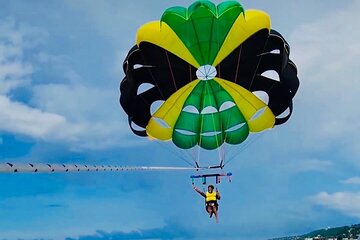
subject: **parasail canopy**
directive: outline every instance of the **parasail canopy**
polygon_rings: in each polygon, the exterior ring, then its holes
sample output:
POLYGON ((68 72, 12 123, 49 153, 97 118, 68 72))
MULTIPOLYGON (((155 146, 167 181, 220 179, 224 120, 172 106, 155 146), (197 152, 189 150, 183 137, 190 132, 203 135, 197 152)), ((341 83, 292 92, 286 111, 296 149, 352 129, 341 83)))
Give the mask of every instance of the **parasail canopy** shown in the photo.
POLYGON ((120 85, 120 102, 128 117, 130 127, 136 135, 167 141, 171 140, 180 149, 189 149, 195 146, 210 150, 218 148, 225 143, 234 145, 243 143, 250 133, 256 133, 284 123, 290 118, 293 108, 292 100, 299 86, 296 65, 289 59, 290 47, 281 34, 271 28, 269 15, 260 10, 244 10, 241 4, 235 1, 228 1, 216 5, 209 1, 197 1, 187 8, 181 7, 173 7, 166 10, 159 21, 149 22, 139 28, 136 39, 136 45, 131 48, 123 64, 125 76, 120 85))

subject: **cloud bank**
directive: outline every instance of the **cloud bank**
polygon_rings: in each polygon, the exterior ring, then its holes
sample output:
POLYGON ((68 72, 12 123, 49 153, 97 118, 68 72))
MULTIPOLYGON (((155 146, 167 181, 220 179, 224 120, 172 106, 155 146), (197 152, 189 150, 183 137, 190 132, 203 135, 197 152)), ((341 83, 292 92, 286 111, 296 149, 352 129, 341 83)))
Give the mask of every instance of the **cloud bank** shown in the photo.
POLYGON ((128 232, 123 232, 119 231, 109 232, 99 230, 93 235, 81 236, 77 238, 66 238, 66 240, 101 240, 124 239, 194 239, 194 233, 180 224, 169 221, 164 227, 148 229, 141 229, 128 232))
POLYGON ((360 192, 338 192, 334 193, 320 192, 311 198, 314 204, 330 209, 340 212, 340 213, 360 219, 360 192))

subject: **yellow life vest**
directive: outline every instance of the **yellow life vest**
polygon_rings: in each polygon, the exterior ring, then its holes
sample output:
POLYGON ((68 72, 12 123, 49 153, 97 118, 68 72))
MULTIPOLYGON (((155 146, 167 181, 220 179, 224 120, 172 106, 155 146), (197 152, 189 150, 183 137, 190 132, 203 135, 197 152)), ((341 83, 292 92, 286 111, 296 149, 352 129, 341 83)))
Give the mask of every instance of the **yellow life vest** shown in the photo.
POLYGON ((208 192, 206 192, 206 197, 205 201, 207 202, 212 201, 216 201, 217 199, 217 194, 214 190, 212 193, 208 192))

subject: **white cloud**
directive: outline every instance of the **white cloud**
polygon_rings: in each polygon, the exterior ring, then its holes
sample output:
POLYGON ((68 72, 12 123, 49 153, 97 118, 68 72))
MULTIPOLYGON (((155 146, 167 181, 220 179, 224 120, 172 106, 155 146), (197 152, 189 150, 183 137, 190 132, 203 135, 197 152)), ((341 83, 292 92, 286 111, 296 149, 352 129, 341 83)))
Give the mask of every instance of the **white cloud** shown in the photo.
POLYGON ((360 133, 360 113, 357 109, 356 103, 360 102, 360 88, 358 60, 360 56, 360 32, 356 30, 360 17, 357 13, 360 9, 360 3, 354 1, 352 6, 345 9, 334 11, 329 15, 322 19, 312 23, 303 25, 296 29, 289 39, 291 47, 291 57, 298 66, 301 84, 298 94, 295 98, 294 122, 292 122, 296 129, 301 144, 311 150, 322 149, 327 149, 334 146, 346 146, 347 150, 355 149, 353 143, 360 133))
POLYGON ((121 111, 118 101, 118 91, 113 91, 113 89, 103 89, 90 86, 71 84, 48 84, 34 87, 34 96, 31 102, 43 111, 50 112, 54 112, 66 117, 71 124, 77 126, 81 126, 81 131, 75 133, 79 140, 76 144, 81 147, 92 148, 102 148, 129 144, 132 142, 122 140, 131 133, 124 116, 121 111))
POLYGON ((118 85, 109 90, 96 86, 85 86, 82 77, 70 67, 71 58, 65 55, 52 55, 46 52, 34 51, 39 44, 43 44, 46 34, 39 29, 21 25, 12 19, 0 22, 0 131, 23 135, 49 142, 60 141, 68 143, 74 148, 93 148, 100 149, 115 146, 131 144, 132 140, 124 142, 123 137, 129 135, 130 131, 119 107, 117 91, 118 85), (34 69, 38 70, 44 67, 51 67, 61 74, 63 83, 53 84, 44 83, 35 85, 32 81, 34 69), (32 93, 30 102, 19 102, 10 98, 11 91, 21 87, 26 87, 32 93), (25 58, 26 54, 32 57, 32 64, 25 58))
POLYGON ((345 184, 349 184, 360 185, 360 177, 353 177, 351 178, 350 178, 340 181, 345 184))
POLYGON ((24 54, 26 48, 34 46, 41 41, 34 36, 42 32, 36 29, 17 25, 14 20, 9 19, 4 21, 0 21, 0 130, 20 134, 30 135, 37 138, 44 139, 51 135, 56 139, 61 139, 65 137, 63 132, 57 132, 58 127, 67 124, 65 118, 55 114, 47 113, 18 102, 11 101, 7 95, 13 90, 21 86, 30 85, 30 76, 33 72, 33 68, 31 64, 24 61, 24 54))
POLYGON ((333 164, 332 162, 318 159, 294 159, 296 160, 289 161, 285 163, 284 167, 288 169, 291 172, 304 172, 311 171, 324 172, 329 171, 333 168, 333 164))
POLYGON ((6 21, 0 21, 0 94, 7 94, 12 90, 22 85, 27 84, 27 77, 33 72, 32 65, 23 62, 24 49, 26 44, 25 37, 25 32, 21 32, 23 31, 15 28, 15 23, 11 19, 6 21))
MULTIPOLYGON (((30 107, 22 103, 10 101, 7 97, 0 95, 0 130, 12 133, 25 135, 48 142, 62 141, 71 144, 72 148, 99 149, 107 148, 117 146, 125 146, 133 144, 139 144, 139 142, 130 138, 124 141, 125 136, 129 134, 128 126, 122 121, 119 109, 115 109, 113 113, 106 114, 107 105, 96 105, 96 100, 100 100, 102 92, 100 90, 98 95, 92 94, 95 90, 88 90, 86 96, 98 96, 98 98, 90 98, 89 102, 93 101, 94 105, 86 103, 86 99, 82 99, 77 95, 77 91, 73 89, 72 94, 67 93, 72 99, 66 98, 66 94, 62 95, 61 87, 56 95, 52 90, 46 93, 53 93, 53 99, 49 94, 44 103, 49 104, 48 111, 44 111, 39 109, 30 107), (62 98, 64 98, 64 102, 57 105, 56 101, 62 98), (55 110, 62 114, 55 113, 51 113, 50 109, 55 110), (69 119, 63 117, 69 115, 69 119), (118 112, 117 118, 114 117, 118 112), (73 105, 71 99, 73 100, 73 105)), ((68 85, 63 88, 70 88, 68 85)))
POLYGON ((326 192, 321 192, 316 195, 312 197, 311 198, 314 204, 318 205, 334 210, 341 212, 343 214, 354 217, 360 218, 360 192, 353 193, 351 192, 338 192, 331 194, 330 194, 326 192))
POLYGON ((80 131, 80 126, 78 129, 74 126, 69 127, 69 125, 64 117, 56 114, 51 113, 43 112, 37 109, 30 107, 18 102, 13 102, 4 96, 0 96, 0 129, 10 132, 19 134, 23 134, 42 139, 47 139, 51 138, 55 140, 64 139, 75 139, 76 132, 80 131), (63 131, 64 128, 69 130, 67 131, 63 131))
POLYGON ((31 75, 33 72, 33 66, 24 60, 25 51, 36 46, 41 42, 44 35, 41 30, 24 26, 20 24, 16 24, 14 20, 10 19, 4 21, 0 21, 0 130, 17 134, 22 134, 41 139, 68 140, 74 140, 76 133, 80 130, 78 126, 69 126, 65 118, 57 114, 45 112, 38 109, 19 102, 13 101, 7 96, 13 90, 21 86, 30 86, 31 82, 31 75), (69 129, 67 131, 58 131, 63 128, 69 129))
POLYGON ((34 87, 34 96, 31 104, 38 107, 36 108, 31 107, 22 103, 11 101, 5 96, 0 96, 0 130, 6 131, 17 134, 23 134, 38 139, 49 142, 60 141, 71 143, 72 148, 100 149, 118 146, 123 146, 131 144, 138 144, 136 140, 129 139, 126 141, 122 140, 130 133, 125 118, 121 113, 118 103, 116 93, 100 89, 77 85, 55 84, 47 84, 34 87))

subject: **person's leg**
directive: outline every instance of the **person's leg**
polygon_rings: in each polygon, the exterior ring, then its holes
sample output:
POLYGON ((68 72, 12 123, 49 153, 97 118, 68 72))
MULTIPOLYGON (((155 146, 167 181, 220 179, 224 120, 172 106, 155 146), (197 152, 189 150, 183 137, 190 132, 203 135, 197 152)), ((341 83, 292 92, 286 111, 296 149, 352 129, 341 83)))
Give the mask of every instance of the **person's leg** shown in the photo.
POLYGON ((218 218, 218 214, 217 207, 215 206, 212 207, 212 212, 213 212, 215 216, 215 220, 217 224, 219 222, 218 218))
POLYGON ((209 213, 210 219, 212 217, 213 213, 213 207, 209 205, 207 205, 206 207, 206 211, 209 213))

